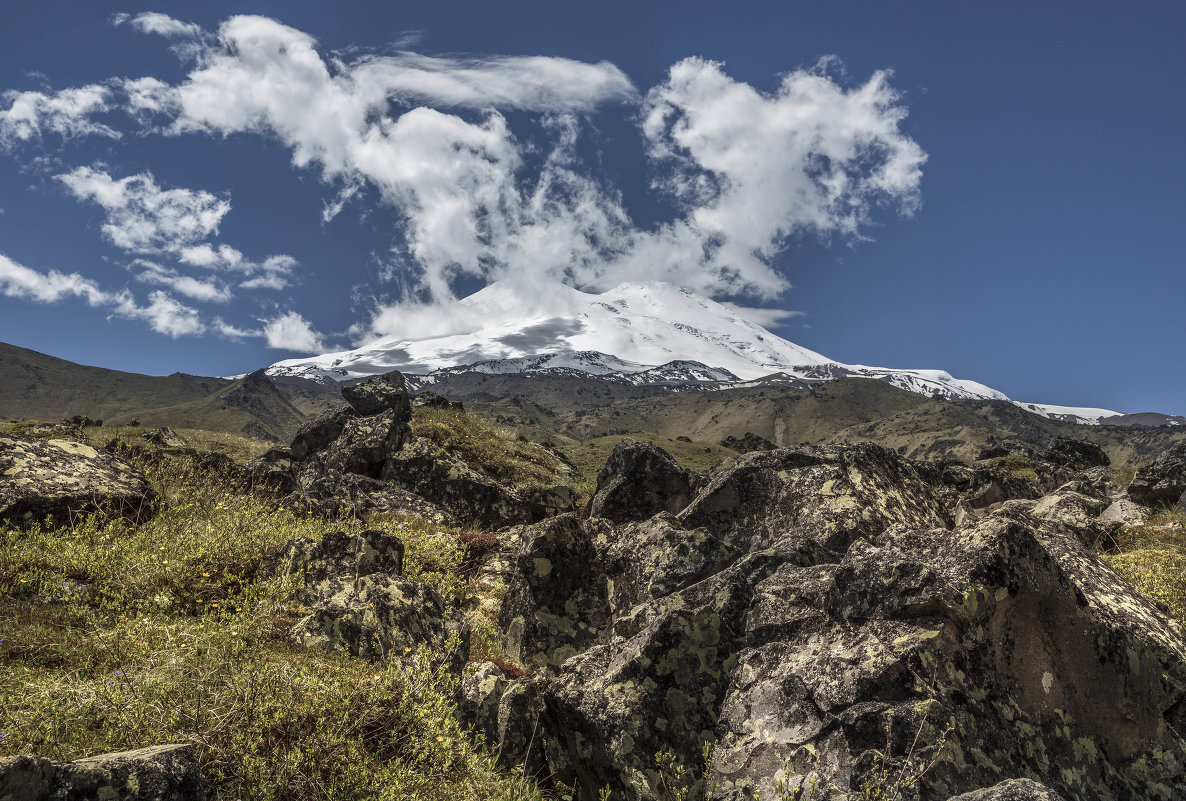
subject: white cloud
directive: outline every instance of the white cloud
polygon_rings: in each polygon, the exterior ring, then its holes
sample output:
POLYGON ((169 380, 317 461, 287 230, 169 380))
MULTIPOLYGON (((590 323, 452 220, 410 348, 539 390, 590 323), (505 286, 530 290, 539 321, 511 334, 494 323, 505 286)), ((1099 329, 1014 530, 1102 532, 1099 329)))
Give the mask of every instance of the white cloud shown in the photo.
POLYGON ((302 315, 293 310, 265 321, 262 333, 269 348, 279 349, 309 354, 323 352, 325 347, 323 338, 302 315))
POLYGON ((245 289, 261 289, 282 290, 286 288, 290 285, 290 281, 281 274, 270 273, 238 283, 238 286, 245 289))
POLYGON ((139 271, 136 278, 142 282, 166 286, 176 293, 202 302, 227 303, 232 297, 232 293, 226 285, 212 278, 201 279, 181 274, 174 270, 143 260, 138 260, 131 266, 139 271))
POLYGON ((22 298, 44 303, 52 303, 67 297, 82 297, 92 306, 98 306, 108 302, 112 296, 100 290, 95 282, 76 273, 64 274, 57 271, 41 273, 18 263, 0 253, 0 292, 9 297, 22 298))
MULTIPOLYGON (((164 189, 158 186, 151 172, 115 179, 104 170, 91 167, 81 167, 56 177, 77 199, 94 202, 104 209, 103 235, 113 245, 132 254, 173 257, 182 266, 214 271, 235 272, 245 277, 237 286, 246 289, 282 289, 288 286, 297 263, 293 257, 281 254, 267 257, 262 263, 247 259, 241 251, 229 245, 204 241, 217 234, 219 225, 231 208, 229 200, 206 191, 181 188, 164 189)), ((204 302, 226 303, 233 296, 227 283, 212 278, 187 275, 175 269, 139 259, 131 264, 141 281, 167 286, 176 293, 204 302)))
POLYGON ((174 338, 201 333, 206 330, 196 310, 182 304, 163 291, 151 292, 148 306, 139 306, 130 292, 123 290, 113 292, 102 290, 95 282, 76 273, 66 274, 55 271, 43 273, 24 266, 0 254, 0 292, 7 296, 26 299, 44 303, 53 303, 69 297, 82 297, 91 307, 109 308, 114 316, 146 321, 153 330, 174 338))
MULTIPOLYGON (((321 215, 326 223, 370 187, 396 213, 398 233, 391 262, 404 266, 405 299, 395 304, 375 302, 371 322, 354 330, 406 336, 472 324, 455 314, 455 279, 511 280, 523 288, 558 280, 595 292, 625 281, 664 280, 718 298, 771 300, 790 288, 779 254, 801 233, 859 242, 876 208, 885 205, 909 215, 917 205, 925 153, 901 128, 907 110, 883 71, 858 84, 828 76, 827 65, 788 73, 766 93, 730 77, 719 63, 691 57, 672 65, 665 80, 641 96, 616 66, 542 57, 443 58, 408 52, 356 57, 320 53, 312 36, 262 16, 232 16, 212 36, 191 24, 153 13, 114 19, 138 30, 184 40, 177 51, 194 62, 186 79, 174 87, 152 76, 52 94, 22 93, 0 117, 0 144, 23 141, 53 130, 66 137, 91 133, 119 136, 93 118, 117 106, 139 122, 142 130, 220 135, 252 133, 273 137, 289 149, 295 167, 316 169, 333 193, 321 215), (643 142, 656 172, 652 185, 676 202, 675 218, 645 227, 633 221, 616 189, 593 176, 578 152, 588 114, 606 103, 638 104, 643 142), (540 127, 529 139, 513 133, 504 112, 532 112, 540 127)), ((105 210, 104 237, 132 254, 174 258, 178 267, 142 271, 141 278, 206 303, 229 299, 230 288, 281 290, 290 285, 296 262, 286 255, 258 261, 215 239, 230 201, 207 191, 159 188, 150 172, 117 180, 98 167, 83 168, 58 177, 77 197, 99 203, 105 210), (234 280, 184 274, 188 268, 236 275, 234 280)), ((257 335, 294 350, 317 350, 324 340, 299 313, 290 312, 266 321, 257 335)), ((739 312, 772 325, 794 313, 740 306, 739 312)), ((162 329, 185 330, 188 317, 161 304, 162 329)), ((221 320, 208 328, 232 337, 252 334, 221 320)))
POLYGON ((105 237, 116 247, 137 254, 175 253, 216 233, 221 220, 231 210, 230 201, 205 191, 180 188, 166 189, 159 188, 150 172, 118 179, 112 178, 107 172, 89 167, 81 167, 56 177, 79 199, 94 201, 106 211, 106 221, 102 228, 105 237))
POLYGON ((154 331, 175 338, 185 335, 201 334, 205 329, 196 310, 181 303, 163 291, 155 291, 149 294, 149 303, 148 307, 121 310, 122 315, 147 321, 154 331))
POLYGON ((2 96, 9 108, 0 111, 0 148, 11 149, 18 143, 40 140, 45 133, 53 133, 66 139, 88 135, 97 135, 118 139, 122 135, 112 127, 96 121, 91 117, 112 110, 112 92, 107 86, 89 85, 83 87, 68 89, 51 94, 32 91, 7 91, 2 96))
POLYGON ((154 34, 172 38, 194 38, 203 34, 202 29, 197 24, 183 22, 159 12, 146 12, 134 16, 124 13, 117 14, 112 17, 112 24, 117 25, 128 24, 143 33, 154 34))

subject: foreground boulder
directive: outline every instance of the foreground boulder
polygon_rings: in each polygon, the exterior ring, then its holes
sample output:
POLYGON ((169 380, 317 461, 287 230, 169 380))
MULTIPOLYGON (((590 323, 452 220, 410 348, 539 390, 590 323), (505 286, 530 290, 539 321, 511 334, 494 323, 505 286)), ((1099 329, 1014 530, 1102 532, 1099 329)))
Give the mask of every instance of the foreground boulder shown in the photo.
POLYGON ((1051 789, 1029 779, 1011 779, 992 787, 974 791, 954 797, 949 801, 1065 801, 1064 797, 1051 789))
POLYGON ((660 512, 679 512, 691 501, 695 478, 692 473, 680 467, 666 451, 649 443, 623 439, 614 449, 597 478, 597 490, 589 505, 588 515, 620 522, 644 520, 660 512))
POLYGON ((74 440, 42 440, 13 435, 0 435, 0 522, 21 526, 35 524, 51 516, 57 524, 66 523, 80 515, 96 513, 136 517, 146 513, 149 503, 155 496, 144 475, 123 459, 74 440))
POLYGON ((372 661, 399 659, 425 645, 457 674, 469 657, 469 628, 462 615, 429 587, 402 578, 404 546, 397 537, 373 530, 354 535, 333 532, 318 542, 306 539, 290 541, 279 553, 264 560, 261 569, 265 575, 293 578, 293 597, 309 608, 308 613, 290 631, 291 639, 305 646, 345 652, 372 661))
POLYGON ((1150 464, 1139 469, 1128 488, 1129 497, 1138 503, 1148 506, 1173 506, 1186 498, 1186 441, 1162 453, 1150 464))
MULTIPOLYGON (((547 764, 540 770, 592 800, 608 785, 617 799, 661 798, 679 780, 691 798, 703 797, 706 746, 717 799, 779 798, 779 790, 837 798, 891 797, 943 801, 963 793, 978 801, 1168 799, 1186 797, 1186 643, 1179 625, 1101 562, 1087 543, 1104 502, 1073 483, 1048 501, 1010 500, 957 526, 946 505, 950 489, 937 469, 923 468, 873 445, 751 453, 712 477, 682 511, 624 525, 569 516, 526 528, 500 617, 510 655, 537 670, 520 691, 539 700, 519 707, 534 727, 547 764)), ((487 697, 486 732, 501 737, 513 708, 500 699, 497 725, 491 726, 487 697)), ((491 694, 501 688, 486 675, 491 694)))
POLYGON ((7 801, 123 801, 204 801, 205 796, 195 752, 190 745, 164 745, 132 751, 107 754, 69 762, 54 762, 40 757, 22 756, 0 761, 0 799, 7 801))

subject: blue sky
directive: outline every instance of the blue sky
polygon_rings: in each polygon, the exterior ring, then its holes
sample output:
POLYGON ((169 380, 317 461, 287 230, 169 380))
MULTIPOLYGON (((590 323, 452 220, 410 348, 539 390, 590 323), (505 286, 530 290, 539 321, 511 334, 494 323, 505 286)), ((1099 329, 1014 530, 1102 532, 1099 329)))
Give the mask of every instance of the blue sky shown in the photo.
POLYGON ((0 12, 0 340, 85 363, 141 372, 237 373, 323 347, 342 347, 381 333, 406 335, 448 314, 453 299, 497 278, 537 285, 560 276, 594 290, 628 276, 661 279, 768 311, 758 316, 780 335, 843 362, 947 370, 1032 402, 1186 413, 1184 274, 1185 259, 1186 8, 1179 3, 597 3, 160 3, 148 6, 45 2, 0 12))

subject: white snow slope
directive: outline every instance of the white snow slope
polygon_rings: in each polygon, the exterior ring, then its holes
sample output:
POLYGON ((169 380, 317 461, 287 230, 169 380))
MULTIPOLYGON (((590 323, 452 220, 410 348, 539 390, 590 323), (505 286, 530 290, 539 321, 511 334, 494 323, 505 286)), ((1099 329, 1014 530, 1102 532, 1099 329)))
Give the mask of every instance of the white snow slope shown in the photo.
MULTIPOLYGON (((595 375, 631 375, 674 361, 690 361, 729 371, 744 383, 780 372, 797 378, 824 379, 851 376, 882 380, 909 391, 942 398, 1010 400, 1005 394, 974 381, 958 379, 941 370, 894 369, 841 364, 772 334, 725 305, 662 282, 626 283, 600 294, 588 294, 559 283, 533 293, 537 299, 528 305, 509 283, 494 283, 459 302, 469 325, 458 325, 463 331, 415 338, 394 338, 373 342, 353 350, 278 362, 267 369, 270 375, 341 381, 397 370, 416 373, 466 366, 471 370, 490 373, 513 373, 565 368, 595 375)), ((1051 406, 1014 402, 1023 409, 1054 419, 1091 423, 1119 413, 1108 410, 1051 406)), ((737 383, 721 382, 723 388, 737 383)))

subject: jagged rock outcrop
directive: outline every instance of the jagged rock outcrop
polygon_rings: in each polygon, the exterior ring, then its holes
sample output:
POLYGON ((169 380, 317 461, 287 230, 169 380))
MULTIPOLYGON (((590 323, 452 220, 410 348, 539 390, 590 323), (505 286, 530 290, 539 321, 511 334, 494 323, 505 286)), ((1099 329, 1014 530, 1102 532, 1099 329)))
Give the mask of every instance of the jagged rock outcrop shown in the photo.
POLYGON ((397 370, 362 381, 358 384, 343 386, 341 390, 343 396, 353 409, 361 415, 368 416, 391 410, 397 419, 410 420, 411 412, 411 403, 403 375, 397 370))
POLYGON ((428 391, 423 391, 411 397, 412 406, 417 408, 422 407, 460 412, 464 412, 464 404, 459 401, 452 401, 438 394, 428 391))
POLYGON ((1043 459, 1048 462, 1056 464, 1073 471, 1081 472, 1097 467, 1108 467, 1111 463, 1110 459, 1100 446, 1092 442, 1064 437, 1057 437, 1043 453, 1043 459))
POLYGON ((138 750, 106 754, 70 762, 54 762, 40 757, 22 756, 0 761, 0 799, 7 801, 120 801, 124 799, 142 801, 205 801, 205 794, 194 749, 188 745, 163 745, 138 750))
POLYGON ((1139 469, 1128 489, 1128 496, 1138 503, 1153 507, 1182 505, 1186 512, 1186 441, 1162 453, 1150 464, 1139 469))
POLYGON ((78 441, 33 439, 16 435, 0 435, 0 523, 23 526, 39 523, 51 516, 57 524, 63 524, 81 515, 96 513, 138 517, 147 514, 155 495, 144 475, 125 460, 78 441))
MULTIPOLYGON (((510 655, 536 671, 519 683, 523 714, 534 725, 546 763, 540 770, 592 800, 608 784, 617 799, 654 798, 675 775, 660 775, 655 756, 665 753, 685 768, 690 799, 702 797, 705 743, 710 746, 715 799, 769 798, 816 780, 821 797, 856 797, 898 779, 902 798, 942 801, 966 792, 974 799, 1171 799, 1186 793, 1186 645, 1181 628, 1159 607, 1127 586, 1088 546, 1104 525, 1096 519, 1108 504, 1092 479, 1071 481, 1046 497, 1002 500, 956 524, 950 475, 871 445, 751 453, 710 477, 685 508, 627 524, 569 515, 524 528, 499 619, 510 655)), ((1072 449, 1080 472, 1096 469, 1092 458, 1072 449)), ((499 716, 511 714, 500 696, 499 716)))
POLYGON ((340 591, 341 587, 364 577, 379 573, 398 576, 403 574, 404 545, 398 537, 375 530, 369 530, 355 536, 340 531, 328 534, 321 540, 299 539, 288 542, 278 553, 265 558, 260 568, 265 574, 280 576, 300 576, 300 583, 294 589, 296 599, 307 604, 323 601, 340 591))
POLYGON ((337 592, 314 605, 312 612, 293 627, 290 634, 293 640, 305 646, 343 652, 372 661, 403 658, 421 646, 427 646, 457 674, 465 664, 469 651, 469 627, 460 613, 448 606, 438 593, 424 584, 385 574, 373 574, 348 583, 340 584, 337 592))
POLYGON ((289 637, 305 646, 345 652, 372 661, 401 659, 421 646, 427 646, 457 673, 466 662, 469 650, 469 628, 460 612, 450 607, 439 594, 425 585, 402 578, 404 546, 397 537, 378 531, 367 531, 360 534, 331 533, 319 542, 304 539, 291 541, 279 553, 264 560, 261 568, 266 575, 297 577, 293 596, 311 609, 292 629, 289 637))
POLYGON ((590 502, 587 512, 588 516, 599 517, 621 523, 646 519, 659 512, 678 512, 691 501, 696 477, 690 472, 680 467, 666 451, 653 444, 626 439, 617 444, 597 477, 597 490, 590 502))
POLYGON ((449 524, 499 527, 533 522, 574 508, 575 496, 566 487, 536 488, 522 494, 477 470, 429 440, 412 437, 409 423, 412 407, 402 375, 395 371, 342 389, 351 406, 329 412, 301 427, 288 449, 275 449, 246 465, 247 483, 272 489, 285 496, 283 502, 293 508, 329 514, 346 513, 364 514, 377 512, 407 514, 449 524))
POLYGON ((405 488, 448 510, 464 524, 500 527, 537 521, 546 515, 546 507, 527 501, 518 494, 469 466, 452 454, 445 452, 429 441, 416 439, 410 442, 397 453, 392 454, 384 465, 380 474, 382 479, 405 488))

